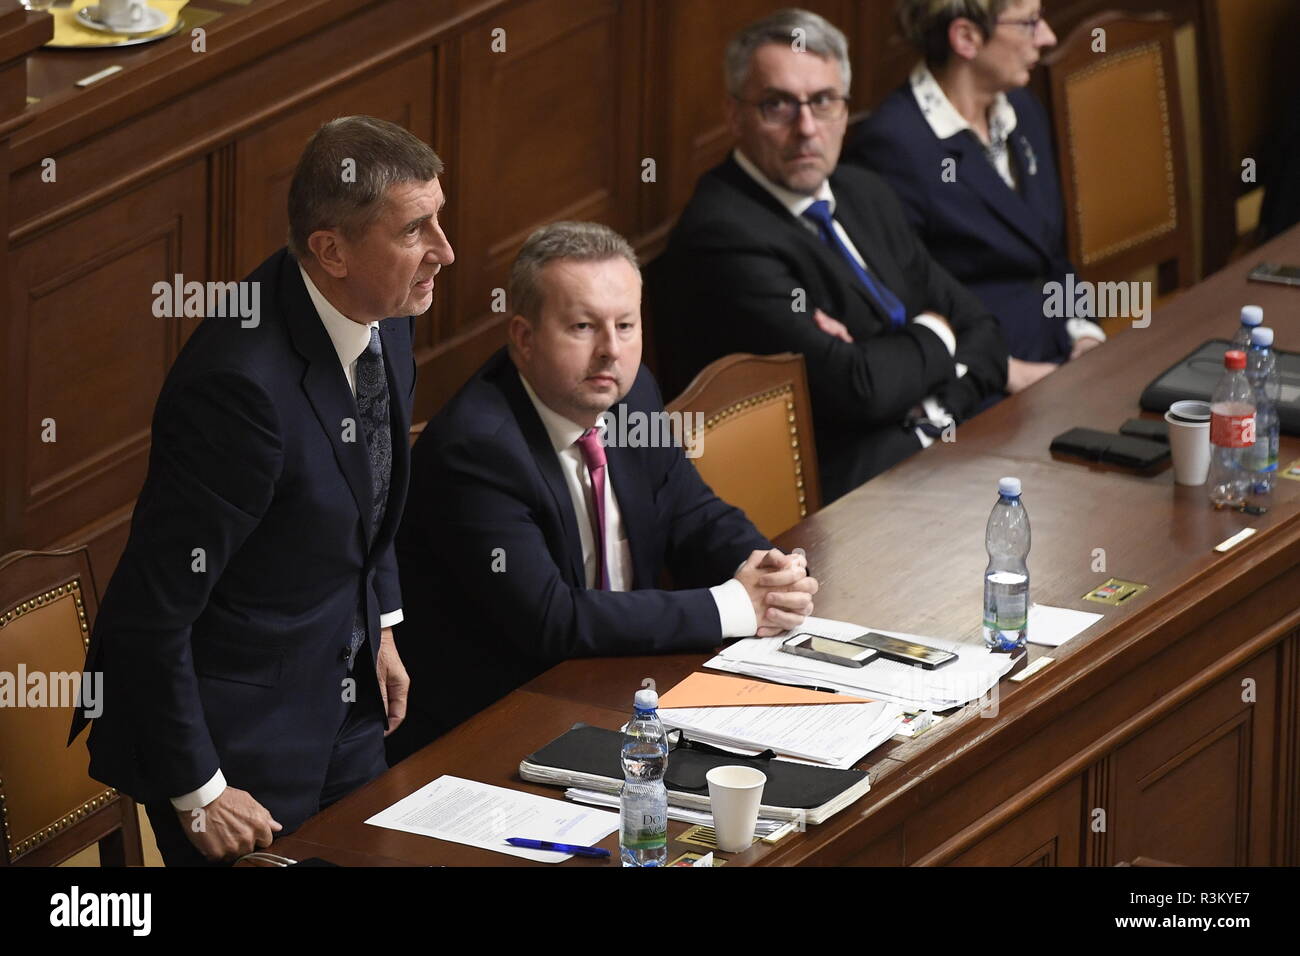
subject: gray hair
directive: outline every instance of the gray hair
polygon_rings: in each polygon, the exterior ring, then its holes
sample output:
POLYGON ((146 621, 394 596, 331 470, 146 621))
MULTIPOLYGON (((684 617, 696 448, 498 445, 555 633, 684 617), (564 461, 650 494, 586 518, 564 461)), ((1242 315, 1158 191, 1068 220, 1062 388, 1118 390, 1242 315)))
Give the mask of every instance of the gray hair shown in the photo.
POLYGON ((288 248, 301 261, 311 255, 307 240, 313 232, 324 229, 337 229, 350 239, 361 237, 383 210, 386 192, 391 185, 408 182, 428 182, 441 174, 445 166, 435 152, 415 135, 398 125, 369 116, 347 116, 325 123, 310 138, 299 160, 289 190, 288 206, 289 224, 288 248))
POLYGON ((633 248, 623 236, 603 224, 588 222, 560 221, 541 227, 529 236, 514 260, 509 279, 509 300, 514 313, 534 321, 540 316, 543 298, 538 279, 542 269, 550 262, 564 259, 583 262, 599 262, 622 257, 639 271, 640 266, 633 248))
POLYGON ((840 67, 844 93, 848 92, 851 82, 851 67, 848 55, 848 44, 844 34, 820 15, 799 8, 785 8, 748 25, 735 34, 727 45, 724 62, 724 75, 727 93, 738 98, 748 77, 753 55, 760 47, 770 44, 790 45, 798 41, 802 50, 820 57, 837 61, 840 67))
POLYGON ((897 0, 896 15, 900 31, 921 53, 930 67, 943 67, 952 53, 948 37, 949 27, 954 20, 962 18, 972 21, 986 39, 990 36, 1001 13, 1011 4, 1012 0, 897 0))

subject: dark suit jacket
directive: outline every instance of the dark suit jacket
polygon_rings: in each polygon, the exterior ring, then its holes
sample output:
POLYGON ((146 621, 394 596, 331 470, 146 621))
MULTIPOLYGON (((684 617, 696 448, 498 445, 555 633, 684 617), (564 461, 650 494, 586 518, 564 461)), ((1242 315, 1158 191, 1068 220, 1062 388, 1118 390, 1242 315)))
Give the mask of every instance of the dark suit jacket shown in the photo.
MULTIPOLYGON (((617 498, 631 552, 633 591, 609 592, 586 588, 577 520, 557 455, 508 355, 503 349, 490 359, 428 425, 412 451, 412 493, 397 539, 406 618, 396 629, 397 646, 412 678, 410 705, 441 733, 554 665, 569 658, 704 651, 721 643, 720 620, 708 587, 726 582, 752 550, 771 546, 740 511, 715 497, 680 448, 606 448, 609 480, 617 498), (659 590, 662 572, 669 571, 678 590, 659 590)), ((624 401, 629 413, 662 411, 662 400, 652 376, 643 366, 624 401)))
POLYGON ((976 136, 967 129, 943 141, 936 138, 907 83, 886 97, 880 108, 859 124, 846 145, 843 161, 867 167, 885 178, 900 198, 908 217, 933 258, 977 296, 999 318, 1012 356, 1029 361, 1066 361, 1072 346, 1063 318, 1045 318, 1043 285, 1073 272, 1066 249, 1064 215, 1049 127, 1043 110, 1027 90, 1014 90, 1007 94, 1018 120, 1009 140, 1009 150, 1020 188, 1014 191, 1000 177, 976 136), (952 169, 956 181, 947 181, 941 174, 946 167, 952 169))
POLYGON ((702 177, 661 258, 651 267, 648 282, 654 320, 678 361, 675 386, 710 362, 728 353, 802 352, 807 363, 824 498, 832 501, 921 447, 903 419, 925 396, 936 395, 959 421, 1002 392, 1006 375, 1006 349, 994 317, 932 260, 914 234, 892 192, 876 175, 854 167, 839 167, 829 180, 837 202, 836 217, 876 274, 905 304, 909 317, 929 309, 947 318, 958 339, 956 358, 970 369, 958 379, 952 358, 937 334, 912 323, 894 332, 885 313, 840 254, 799 221, 730 159, 702 177), (817 308, 844 323, 854 340, 851 345, 822 332, 812 319, 817 308))
POLYGON ((90 735, 91 775, 143 801, 158 801, 193 791, 221 768, 230 786, 250 791, 288 830, 314 812, 341 719, 349 640, 358 601, 364 595, 370 633, 369 662, 362 655, 354 668, 358 699, 377 690, 378 615, 402 606, 392 544, 405 496, 409 463, 407 436, 414 379, 411 317, 385 320, 380 326, 389 393, 394 457, 390 494, 383 526, 373 528, 368 458, 357 410, 336 351, 307 293, 295 259, 281 249, 247 278, 260 284, 260 324, 243 329, 238 318, 206 318, 190 338, 167 376, 155 410, 148 475, 135 507, 128 544, 102 600, 86 668, 104 671, 104 708, 90 735), (355 441, 344 441, 346 418, 355 422, 355 441))

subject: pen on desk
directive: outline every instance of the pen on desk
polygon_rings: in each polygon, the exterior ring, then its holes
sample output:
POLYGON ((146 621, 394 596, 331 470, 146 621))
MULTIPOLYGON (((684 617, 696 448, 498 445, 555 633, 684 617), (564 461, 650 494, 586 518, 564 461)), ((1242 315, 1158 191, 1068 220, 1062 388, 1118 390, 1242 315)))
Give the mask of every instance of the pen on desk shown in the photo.
POLYGON ((840 693, 836 690, 831 688, 825 688, 813 685, 801 685, 792 684, 784 686, 789 686, 801 689, 825 693, 840 693))
POLYGON ((573 845, 523 838, 512 838, 505 839, 507 843, 517 847, 567 853, 585 857, 608 858, 612 853, 607 849, 596 847, 573 845))

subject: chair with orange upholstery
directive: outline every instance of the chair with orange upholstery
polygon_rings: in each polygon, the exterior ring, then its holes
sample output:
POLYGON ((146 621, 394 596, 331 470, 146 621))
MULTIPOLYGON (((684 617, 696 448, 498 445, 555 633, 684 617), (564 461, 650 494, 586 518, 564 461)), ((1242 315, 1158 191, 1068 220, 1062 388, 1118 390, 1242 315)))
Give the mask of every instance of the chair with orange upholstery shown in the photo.
POLYGON ((821 498, 809 397, 803 356, 791 353, 761 356, 737 353, 717 360, 702 370, 680 396, 667 405, 668 412, 702 412, 704 419, 703 453, 693 461, 703 477, 720 498, 744 510, 755 526, 770 540, 820 508, 821 498))
MULTIPOLYGON (((86 547, 59 552, 15 552, 0 558, 0 683, 0 722, 0 865, 54 866, 97 842, 102 866, 143 865, 141 837, 135 801, 88 777, 89 755, 84 734, 69 747, 67 741, 97 601, 86 547)), ((92 683, 84 703, 95 707, 102 687, 92 683)))
POLYGON ((1186 151, 1181 114, 1172 21, 1165 15, 1139 16, 1108 12, 1081 23, 1044 61, 1049 83, 1066 213, 1069 253, 1084 279, 1095 281, 1120 280, 1153 263, 1158 269, 1160 295, 1195 283, 1186 151))

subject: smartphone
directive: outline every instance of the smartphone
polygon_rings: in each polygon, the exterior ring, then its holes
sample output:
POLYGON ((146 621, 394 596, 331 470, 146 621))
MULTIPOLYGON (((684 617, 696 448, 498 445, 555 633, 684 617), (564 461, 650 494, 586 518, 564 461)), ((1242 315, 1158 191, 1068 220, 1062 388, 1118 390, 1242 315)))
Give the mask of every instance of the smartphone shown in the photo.
POLYGON ((883 658, 901 663, 920 666, 925 669, 935 669, 956 659, 958 655, 954 653, 873 632, 869 632, 853 639, 853 644, 874 649, 883 658))
POLYGON ((799 633, 782 642, 781 651, 822 661, 849 667, 860 668, 877 656, 877 651, 857 643, 847 642, 805 633, 799 633))
POLYGON ((1268 263, 1261 263, 1249 274, 1248 278, 1253 281, 1265 282, 1296 286, 1300 286, 1300 267, 1268 263))

